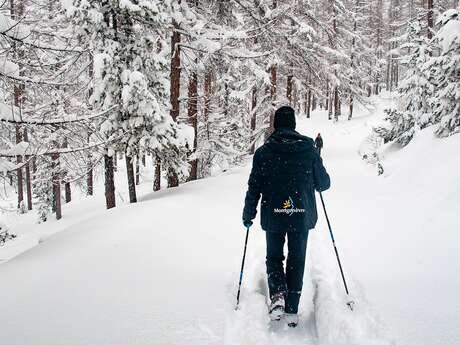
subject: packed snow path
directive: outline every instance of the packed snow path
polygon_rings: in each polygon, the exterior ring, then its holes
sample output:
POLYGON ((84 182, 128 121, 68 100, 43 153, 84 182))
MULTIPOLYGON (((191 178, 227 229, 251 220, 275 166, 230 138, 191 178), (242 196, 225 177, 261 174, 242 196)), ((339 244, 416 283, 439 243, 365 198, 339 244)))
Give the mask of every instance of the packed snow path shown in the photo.
MULTIPOLYGON (((5 259, 23 243, 41 242, 37 246, 0 265, 0 345, 129 345, 210 344, 240 345, 295 344, 342 345, 362 344, 455 345, 460 337, 459 294, 460 289, 457 222, 454 216, 460 190, 460 179, 435 167, 442 165, 446 170, 458 168, 458 136, 435 142, 431 135, 423 136, 404 152, 394 153, 385 162, 385 177, 378 177, 374 167, 366 165, 356 152, 368 131, 373 115, 363 112, 355 119, 331 125, 324 112, 316 112, 311 120, 299 120, 299 132, 312 136, 321 131, 325 141, 324 161, 332 180, 332 188, 324 195, 356 308, 353 313, 348 310, 335 258, 322 212, 319 207, 320 221, 310 237, 299 328, 270 330, 264 298, 265 240, 257 220, 250 234, 240 310, 234 310, 237 285, 245 232, 240 220, 250 164, 208 179, 185 184, 175 189, 150 194, 150 183, 141 186, 141 202, 107 211, 103 209, 102 194, 64 209, 66 217, 60 222, 37 225, 0 250, 0 259, 5 259), (430 164, 421 159, 430 154, 430 164), (422 167, 424 176, 415 175, 422 167), (49 237, 60 226, 65 228, 49 237), (391 333, 385 330, 384 323, 390 327, 391 333)), ((120 169, 117 175, 124 180, 125 172, 120 169)))

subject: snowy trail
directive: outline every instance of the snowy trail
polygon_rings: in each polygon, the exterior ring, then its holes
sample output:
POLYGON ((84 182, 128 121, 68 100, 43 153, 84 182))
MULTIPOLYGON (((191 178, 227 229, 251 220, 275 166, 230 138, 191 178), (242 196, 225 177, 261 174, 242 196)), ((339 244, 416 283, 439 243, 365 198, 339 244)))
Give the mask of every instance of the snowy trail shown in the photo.
MULTIPOLYGON (((298 329, 281 328, 270 332, 263 291, 265 287, 265 240, 257 219, 251 230, 239 312, 234 310, 238 278, 245 233, 241 223, 241 214, 250 164, 207 179, 185 184, 176 189, 150 193, 150 182, 143 186, 139 203, 105 211, 101 192, 94 198, 69 208, 68 228, 51 235, 63 223, 55 222, 32 226, 31 236, 41 240, 38 245, 0 265, 0 295, 8 297, 0 299, 1 345, 151 345, 200 344, 221 345, 311 344, 316 345, 455 345, 460 334, 453 325, 460 320, 457 314, 460 286, 459 261, 452 262, 458 241, 455 212, 460 183, 454 176, 449 179, 435 166, 443 163, 446 169, 454 169, 460 162, 449 158, 451 152, 456 152, 459 142, 458 137, 435 143, 428 134, 408 149, 413 159, 389 152, 385 165, 385 178, 377 177, 375 169, 365 164, 356 153, 374 118, 364 111, 355 119, 331 125, 324 112, 316 112, 310 120, 299 120, 299 132, 311 136, 320 131, 325 139, 324 161, 332 180, 332 187, 324 196, 356 310, 349 312, 333 249, 320 207, 318 227, 310 233, 303 293, 300 306, 301 318, 298 329), (425 175, 437 179, 437 185, 426 184, 424 177, 415 178, 412 172, 426 152, 427 143, 435 158, 431 167, 424 166, 425 175), (438 298, 424 301, 429 307, 420 306, 417 300, 434 293, 438 298), (443 303, 443 312, 433 319, 434 303, 443 303), (421 228, 427 239, 419 238, 415 248, 412 239, 421 228), (391 326, 399 341, 392 340, 384 324, 391 326), (428 272, 417 272, 421 261, 428 272), (443 222, 430 216, 433 212, 442 216, 443 222), (439 228, 443 237, 434 237, 439 228), (404 184, 406 194, 398 193, 404 184), (419 285, 420 276, 428 277, 419 285), (405 207, 413 202, 414 208, 405 207)), ((120 168, 118 186, 125 186, 124 171, 120 168)), ((0 248, 0 257, 8 257, 9 248, 0 248)), ((383 101, 374 112, 381 113, 383 101)))
MULTIPOLYGON (((264 260, 265 256, 265 244, 264 233, 260 231, 251 231, 249 266, 245 275, 245 290, 241 310, 228 316, 225 343, 229 345, 244 344, 316 344, 320 345, 379 344, 394 344, 386 330, 366 300, 361 287, 355 282, 347 269, 347 259, 345 255, 345 269, 352 298, 356 303, 355 311, 351 312, 346 305, 348 299, 345 294, 335 256, 318 196, 318 206, 319 220, 315 230, 310 232, 303 292, 299 309, 301 315, 299 328, 293 330, 283 325, 280 330, 270 331, 264 298, 260 291, 261 280, 266 285, 264 260)), ((362 130, 363 136, 350 137, 357 127, 362 127, 368 115, 361 118, 335 127, 320 119, 313 119, 309 121, 299 121, 299 131, 313 137, 319 132, 330 140, 324 151, 323 158, 332 178, 332 189, 324 194, 326 205, 332 206, 329 210, 333 228, 336 223, 337 210, 335 206, 339 198, 347 204, 352 204, 354 193, 346 190, 352 182, 351 188, 356 188, 356 174, 363 174, 363 165, 356 152, 366 133, 366 124, 362 130)), ((338 226, 335 231, 340 251, 340 240, 343 235, 344 227, 338 226)), ((382 112, 379 107, 374 111, 382 112)))
MULTIPOLYGON (((107 212, 97 212, 51 237, 47 237, 36 247, 0 266, 0 294, 12 297, 0 300, 0 309, 9 311, 0 315, 0 324, 6 325, 0 344, 10 345, 149 344, 178 344, 182 343, 240 345, 275 344, 387 344, 375 341, 379 336, 372 317, 362 303, 352 315, 347 309, 336 265, 322 219, 310 238, 304 289, 300 307, 301 321, 297 329, 282 328, 270 333, 263 289, 265 282, 265 238, 258 225, 251 230, 240 310, 234 311, 238 272, 245 233, 240 218, 250 167, 249 163, 245 168, 234 169, 216 177, 183 185, 178 189, 145 194, 136 205, 122 206, 107 212)), ((336 178, 331 162, 358 158, 344 147, 334 146, 326 149, 326 164, 336 178)), ((312 135, 310 129, 324 127, 325 136, 346 135, 347 131, 340 127, 330 130, 326 121, 321 120, 310 128, 312 122, 300 121, 300 131, 312 135)))

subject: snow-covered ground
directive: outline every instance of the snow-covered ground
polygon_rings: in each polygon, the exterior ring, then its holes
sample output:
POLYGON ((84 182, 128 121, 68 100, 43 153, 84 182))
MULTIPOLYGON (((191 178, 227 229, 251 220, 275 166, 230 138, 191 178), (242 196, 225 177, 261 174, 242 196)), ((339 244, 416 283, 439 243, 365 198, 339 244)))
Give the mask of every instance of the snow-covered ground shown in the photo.
POLYGON ((376 168, 362 161, 357 151, 388 100, 377 100, 376 110, 369 112, 361 110, 352 121, 343 120, 332 126, 324 112, 316 111, 310 120, 299 120, 298 131, 312 137, 321 132, 325 142, 324 161, 332 180, 332 187, 324 195, 356 310, 348 311, 334 254, 321 210, 319 223, 310 236, 306 275, 301 303, 301 323, 297 329, 271 329, 266 314, 264 264, 265 256, 264 235, 257 223, 250 233, 247 261, 239 311, 234 311, 236 290, 245 233, 241 223, 241 212, 251 163, 208 179, 185 184, 175 189, 151 193, 151 177, 147 171, 139 189, 140 203, 127 205, 124 164, 120 164, 117 174, 119 207, 105 211, 101 183, 94 198, 79 198, 63 208, 63 220, 36 225, 34 214, 6 218, 12 230, 20 236, 0 249, 0 305, 1 345, 223 344, 230 345, 271 344, 348 344, 455 345, 460 337, 460 257, 457 213, 460 205, 460 136, 434 140, 431 129, 421 132, 405 150, 396 150, 392 145, 384 148, 384 176, 377 176, 376 168))

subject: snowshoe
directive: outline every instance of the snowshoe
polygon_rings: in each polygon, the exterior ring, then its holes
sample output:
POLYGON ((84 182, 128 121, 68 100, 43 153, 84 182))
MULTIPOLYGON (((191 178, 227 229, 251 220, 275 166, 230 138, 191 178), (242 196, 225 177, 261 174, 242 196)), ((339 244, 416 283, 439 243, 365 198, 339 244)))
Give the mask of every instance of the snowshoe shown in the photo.
POLYGON ((298 325, 299 319, 298 314, 294 314, 286 313, 285 315, 285 319, 287 323, 288 326, 294 328, 298 325))
POLYGON ((284 295, 283 293, 278 293, 271 297, 271 303, 269 307, 269 315, 271 320, 274 321, 279 321, 283 315, 285 306, 284 295))

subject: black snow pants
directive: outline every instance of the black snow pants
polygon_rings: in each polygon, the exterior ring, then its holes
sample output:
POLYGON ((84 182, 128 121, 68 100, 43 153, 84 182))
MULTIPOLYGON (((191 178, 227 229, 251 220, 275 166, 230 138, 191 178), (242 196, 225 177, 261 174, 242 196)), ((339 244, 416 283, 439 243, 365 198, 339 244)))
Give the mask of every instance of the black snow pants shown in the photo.
POLYGON ((295 232, 266 232, 266 239, 267 249, 266 264, 270 297, 278 293, 283 293, 285 297, 285 312, 297 314, 301 292, 302 290, 306 251, 308 236, 308 230, 295 232), (284 254, 283 250, 286 237, 287 237, 288 250, 286 268, 284 270, 284 254))

